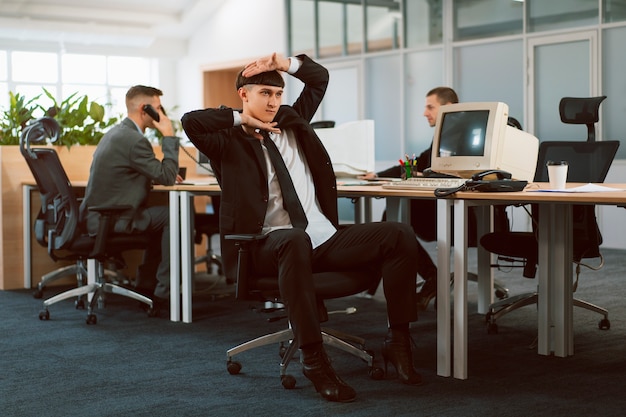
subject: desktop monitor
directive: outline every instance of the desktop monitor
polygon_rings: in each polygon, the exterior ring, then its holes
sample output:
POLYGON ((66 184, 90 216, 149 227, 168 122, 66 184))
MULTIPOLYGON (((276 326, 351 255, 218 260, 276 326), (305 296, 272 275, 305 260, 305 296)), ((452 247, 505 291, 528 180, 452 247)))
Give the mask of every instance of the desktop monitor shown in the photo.
POLYGON ((213 176, 213 170, 209 161, 208 157, 203 154, 203 153, 196 149, 196 174, 200 176, 213 176))
POLYGON ((438 115, 433 142, 431 167, 433 171, 467 178, 476 173, 495 169, 511 172, 513 179, 533 181, 538 153, 538 139, 532 135, 507 124, 509 113, 508 105, 501 102, 468 102, 441 106, 438 115))
POLYGON ((325 147, 329 155, 337 178, 354 178, 358 175, 362 175, 366 173, 375 171, 375 153, 374 130, 375 125, 373 120, 358 120, 340 124, 330 128, 316 128, 315 132, 325 147))

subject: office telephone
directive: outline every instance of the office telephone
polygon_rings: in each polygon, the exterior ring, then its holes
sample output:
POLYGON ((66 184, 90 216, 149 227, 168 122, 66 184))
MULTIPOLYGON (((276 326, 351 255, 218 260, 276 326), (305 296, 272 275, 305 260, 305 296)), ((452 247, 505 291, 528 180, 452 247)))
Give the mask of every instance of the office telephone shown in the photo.
POLYGON ((470 190, 484 192, 506 192, 521 191, 527 186, 527 181, 512 180, 512 174, 506 171, 500 170, 487 170, 482 172, 474 174, 469 181, 466 182, 465 187, 466 190, 470 190), (496 179, 487 179, 494 177, 496 179))
POLYGON ((520 180, 513 180, 511 173, 501 170, 487 170, 472 175, 472 177, 462 185, 456 188, 439 188, 434 191, 435 196, 440 197, 444 197, 455 193, 459 191, 498 192, 508 192, 523 191, 528 182, 520 180))

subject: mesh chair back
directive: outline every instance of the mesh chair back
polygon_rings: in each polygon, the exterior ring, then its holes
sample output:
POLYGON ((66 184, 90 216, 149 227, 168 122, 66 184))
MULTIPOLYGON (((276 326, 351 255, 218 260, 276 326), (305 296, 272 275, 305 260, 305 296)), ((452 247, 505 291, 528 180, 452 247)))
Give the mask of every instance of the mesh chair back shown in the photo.
POLYGON ((53 259, 58 259, 54 252, 58 250, 68 249, 80 233, 79 222, 79 205, 73 189, 56 151, 46 147, 30 148, 31 143, 42 142, 46 136, 54 136, 59 132, 51 128, 51 119, 37 120, 33 125, 26 129, 20 138, 20 149, 37 184, 41 199, 41 208, 35 224, 35 233, 37 241, 44 246, 48 246, 48 252, 53 259))

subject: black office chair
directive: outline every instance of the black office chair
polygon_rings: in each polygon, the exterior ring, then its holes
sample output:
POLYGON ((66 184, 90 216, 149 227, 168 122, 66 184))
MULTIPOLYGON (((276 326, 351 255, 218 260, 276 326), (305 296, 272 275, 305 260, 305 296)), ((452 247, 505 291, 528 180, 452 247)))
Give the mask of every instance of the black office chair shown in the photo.
POLYGON ((58 137, 60 128, 56 120, 48 117, 37 120, 24 128, 20 137, 20 150, 28 165, 36 181, 42 204, 34 226, 36 240, 43 246, 47 247, 49 256, 54 260, 67 260, 76 262, 80 265, 77 269, 79 286, 45 300, 39 318, 47 321, 50 317, 48 307, 56 302, 93 293, 91 301, 88 305, 87 324, 95 324, 98 320, 94 313, 95 307, 104 305, 104 292, 119 294, 137 300, 148 305, 150 315, 156 314, 151 299, 124 287, 105 281, 104 264, 111 261, 122 262, 121 254, 125 251, 145 248, 150 239, 149 235, 125 235, 112 233, 114 216, 129 208, 125 206, 97 207, 89 207, 102 215, 97 235, 93 238, 85 232, 79 218, 79 204, 67 175, 55 150, 49 147, 32 148, 31 144, 44 142, 49 138, 53 143, 58 137), (84 272, 93 273, 96 279, 84 286, 84 272), (94 270, 89 271, 90 267, 85 265, 93 264, 94 270))
POLYGON ((334 122, 336 121, 328 120, 321 120, 319 121, 311 122, 310 125, 313 129, 322 128, 334 128, 336 123, 334 122))
MULTIPOLYGON (((619 146, 619 141, 609 141, 595 142, 594 124, 598 119, 598 108, 604 97, 593 97, 588 99, 580 98, 562 98, 560 105, 561 120, 565 123, 586 124, 588 128, 587 141, 547 141, 540 144, 534 182, 549 182, 546 164, 549 160, 564 160, 569 162, 567 182, 600 183, 604 181, 619 146)), ((523 276, 527 278, 535 278, 538 260, 537 221, 538 205, 531 205, 532 232, 503 232, 487 234, 481 238, 480 243, 487 250, 498 255, 498 262, 504 261, 509 266, 523 266, 523 276)), ((582 259, 601 258, 600 266, 595 269, 602 267, 602 256, 599 250, 602 241, 602 237, 598 228, 595 215, 595 205, 574 205, 573 210, 573 234, 574 238, 573 261, 577 266, 577 283, 582 259)), ((489 333, 493 334, 498 332, 496 321, 505 314, 527 305, 536 304, 538 295, 536 291, 529 293, 521 294, 492 304, 486 317, 489 333)), ((610 329, 610 323, 607 310, 574 297, 573 304, 604 315, 599 324, 600 329, 610 329)))
POLYGON ((223 275, 223 265, 221 256, 213 250, 212 243, 212 237, 219 234, 219 218, 220 196, 211 196, 212 213, 194 213, 194 230, 195 228, 194 240, 195 244, 201 244, 204 236, 206 236, 206 251, 203 255, 196 257, 194 264, 206 263, 206 270, 210 273, 215 265, 218 275, 223 275))
MULTIPOLYGON (((374 268, 366 270, 342 271, 318 273, 313 274, 315 287, 318 298, 318 310, 321 323, 328 320, 328 314, 324 305, 324 300, 344 297, 357 294, 365 290, 380 277, 381 273, 374 268)), ((247 259, 247 246, 249 242, 265 238, 267 235, 226 235, 225 239, 236 240, 239 248, 238 257, 236 292, 236 298, 240 300, 248 300, 252 299, 264 302, 270 301, 278 303, 276 308, 285 308, 279 300, 278 280, 277 276, 263 277, 253 275, 249 269, 247 259)), ((289 328, 248 341, 232 348, 227 351, 227 369, 229 373, 234 375, 239 373, 241 369, 241 363, 233 360, 234 355, 259 347, 275 343, 280 344, 280 354, 282 358, 280 365, 281 384, 287 389, 295 388, 296 381, 294 377, 286 373, 287 368, 291 360, 299 348, 299 343, 294 338, 293 331, 289 328)), ((324 344, 343 350, 361 359, 367 363, 369 376, 374 379, 383 379, 384 371, 380 368, 375 366, 373 353, 365 349, 365 341, 358 337, 346 334, 327 328, 322 328, 322 335, 324 344)))

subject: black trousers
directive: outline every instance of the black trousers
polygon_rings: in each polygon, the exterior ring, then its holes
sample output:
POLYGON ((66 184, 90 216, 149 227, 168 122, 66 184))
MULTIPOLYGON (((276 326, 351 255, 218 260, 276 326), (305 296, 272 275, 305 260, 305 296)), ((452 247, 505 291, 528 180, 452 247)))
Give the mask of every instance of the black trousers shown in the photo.
MULTIPOLYGON (((267 238, 256 243, 251 249, 251 261, 255 273, 263 275, 278 274, 281 296, 287 307, 288 314, 295 336, 302 346, 323 341, 322 340, 312 273, 317 272, 362 268, 368 265, 379 268, 382 272, 384 293, 387 303, 387 313, 389 325, 404 324, 417 320, 415 297, 417 266, 415 260, 417 256, 418 246, 414 233, 410 226, 394 222, 382 222, 352 225, 341 229, 330 239, 313 251, 308 235, 302 229, 285 229, 271 232, 267 238)), ((365 283, 365 288, 374 283, 365 283)))

